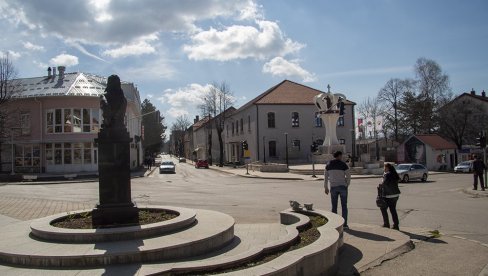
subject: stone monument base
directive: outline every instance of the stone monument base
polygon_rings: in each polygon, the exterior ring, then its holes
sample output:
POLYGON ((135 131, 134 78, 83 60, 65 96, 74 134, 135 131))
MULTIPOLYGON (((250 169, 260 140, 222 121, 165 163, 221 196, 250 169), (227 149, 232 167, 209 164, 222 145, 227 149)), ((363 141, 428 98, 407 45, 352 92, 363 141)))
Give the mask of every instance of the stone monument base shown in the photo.
POLYGON ((139 224, 138 208, 131 203, 126 204, 109 204, 97 205, 92 211, 92 223, 94 227, 113 227, 114 225, 127 224, 139 224))

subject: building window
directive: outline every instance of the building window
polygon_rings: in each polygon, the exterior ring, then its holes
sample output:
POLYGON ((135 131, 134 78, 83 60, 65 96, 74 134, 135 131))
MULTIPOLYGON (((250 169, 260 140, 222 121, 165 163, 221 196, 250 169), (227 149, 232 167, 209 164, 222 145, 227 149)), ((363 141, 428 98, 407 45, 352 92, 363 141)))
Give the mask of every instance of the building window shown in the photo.
POLYGON ((21 135, 29 135, 31 132, 31 122, 30 113, 28 112, 21 112, 20 115, 20 119, 21 135))
POLYGON ((248 132, 251 132, 251 118, 252 117, 248 116, 248 132))
POLYGON ((321 127, 323 126, 323 122, 319 112, 315 112, 314 123, 315 127, 321 127))
POLYGON ((46 165, 58 165, 69 164, 86 165, 97 164, 97 150, 95 146, 90 142, 84 143, 55 143, 53 144, 49 143, 45 145, 45 153, 46 165))
POLYGON ((235 129, 235 125, 233 121, 232 126, 232 136, 234 136, 235 131, 234 127, 235 129))
POLYGON ((244 126, 243 122, 243 118, 241 118, 240 121, 240 130, 242 134, 243 132, 244 126))
POLYGON ((292 127, 299 127, 299 113, 297 112, 292 112, 292 127))
POLYGON ((238 135, 239 131, 239 122, 237 119, 235 123, 236 131, 236 135, 238 135))
POLYGON ((18 167, 39 167, 40 165, 40 149, 39 145, 35 144, 25 144, 23 145, 15 145, 15 166, 18 167))
POLYGON ((54 109, 46 111, 46 133, 90 133, 90 132, 94 133, 98 132, 100 128, 99 123, 99 119, 100 113, 99 109, 83 109, 79 108, 71 109, 68 108, 64 109, 54 109))
POLYGON ((339 139, 339 143, 342 145, 346 144, 345 143, 345 139, 339 139))
POLYGON ((272 157, 276 157, 276 141, 269 141, 268 146, 269 156, 272 157))
POLYGON ((229 137, 229 126, 227 123, 226 128, 226 136, 229 137))
POLYGON ((292 140, 292 144, 291 142, 293 148, 298 149, 299 152, 300 150, 300 140, 292 140))
POLYGON ((268 114, 267 112, 268 124, 268 128, 275 128, 275 113, 271 112, 269 112, 268 114))
POLYGON ((338 119, 337 124, 337 126, 344 126, 344 116, 340 116, 338 119))

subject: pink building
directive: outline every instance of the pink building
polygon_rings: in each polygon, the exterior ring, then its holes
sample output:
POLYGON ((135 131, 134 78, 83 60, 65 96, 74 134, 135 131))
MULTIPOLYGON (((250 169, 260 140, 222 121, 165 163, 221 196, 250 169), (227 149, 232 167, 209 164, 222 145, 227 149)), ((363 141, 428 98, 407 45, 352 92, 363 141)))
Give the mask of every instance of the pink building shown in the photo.
MULTIPOLYGON (((15 81, 16 92, 6 106, 7 114, 7 131, 11 134, 3 139, 1 149, 1 171, 8 172, 14 171, 18 173, 61 173, 94 172, 98 171, 98 151, 95 139, 100 128, 102 117, 99 101, 99 97, 105 90, 106 78, 83 73, 65 73, 65 66, 59 66, 57 75, 56 68, 49 68, 47 76, 19 79, 15 81)), ((131 169, 141 165, 143 151, 141 145, 141 104, 138 89, 131 83, 122 82, 122 88, 127 99, 126 125, 132 139, 131 148, 131 169)))

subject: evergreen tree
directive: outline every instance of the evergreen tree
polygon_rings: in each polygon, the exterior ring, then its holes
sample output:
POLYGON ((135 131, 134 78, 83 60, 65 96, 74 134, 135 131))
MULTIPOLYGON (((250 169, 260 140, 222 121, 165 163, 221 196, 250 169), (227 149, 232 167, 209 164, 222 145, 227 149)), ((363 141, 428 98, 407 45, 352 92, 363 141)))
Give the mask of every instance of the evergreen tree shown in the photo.
POLYGON ((160 113, 152 103, 146 98, 141 104, 142 114, 147 114, 142 117, 142 125, 144 129, 144 136, 142 141, 142 145, 146 154, 151 154, 155 153, 160 152, 165 136, 165 131, 167 127, 164 124, 164 117, 161 116, 160 113))

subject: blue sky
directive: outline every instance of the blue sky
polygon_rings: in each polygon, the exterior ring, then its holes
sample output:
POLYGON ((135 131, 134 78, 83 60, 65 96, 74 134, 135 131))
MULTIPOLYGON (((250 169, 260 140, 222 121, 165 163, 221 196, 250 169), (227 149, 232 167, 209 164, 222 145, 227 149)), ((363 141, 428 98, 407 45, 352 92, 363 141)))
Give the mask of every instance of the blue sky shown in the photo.
POLYGON ((289 79, 324 91, 329 83, 334 91, 344 93, 351 100, 359 103, 369 96, 374 96, 390 78, 414 77, 413 66, 419 56, 435 60, 450 77, 452 90, 456 94, 474 89, 478 91, 488 90, 488 1, 414 0, 407 1, 375 0, 325 1, 269 0, 265 1, 243 0, 158 1, 90 0, 84 1, 32 0, 20 1, 0 0, 0 52, 9 53, 22 77, 38 76, 46 73, 47 66, 67 65, 67 72, 79 71, 103 75, 119 74, 124 80, 133 82, 138 86, 142 98, 149 98, 163 113, 169 126, 178 115, 187 115, 191 120, 198 112, 197 107, 205 90, 213 82, 226 81, 235 95, 237 107, 284 79, 289 79))

